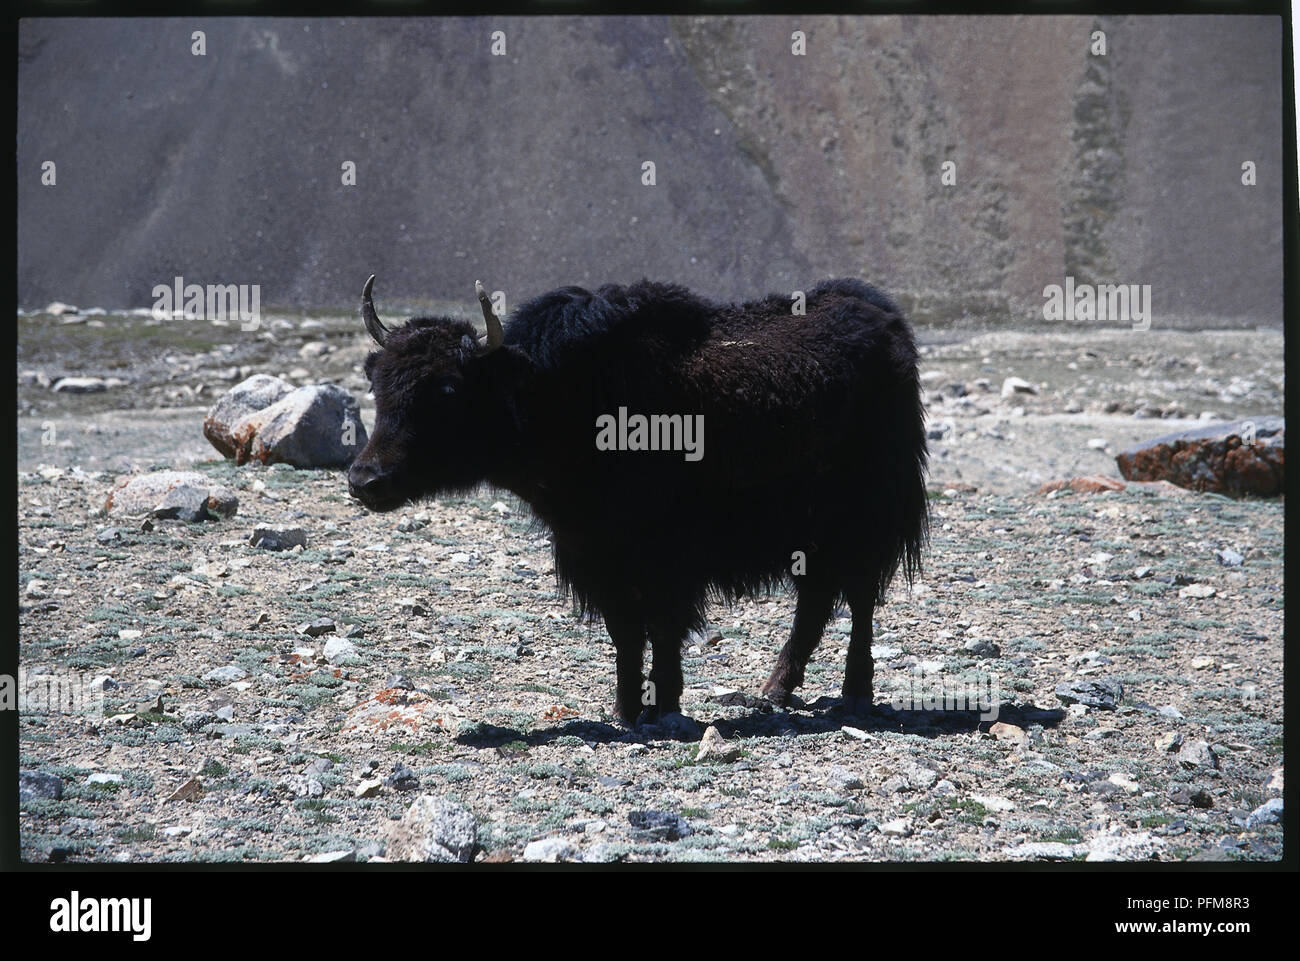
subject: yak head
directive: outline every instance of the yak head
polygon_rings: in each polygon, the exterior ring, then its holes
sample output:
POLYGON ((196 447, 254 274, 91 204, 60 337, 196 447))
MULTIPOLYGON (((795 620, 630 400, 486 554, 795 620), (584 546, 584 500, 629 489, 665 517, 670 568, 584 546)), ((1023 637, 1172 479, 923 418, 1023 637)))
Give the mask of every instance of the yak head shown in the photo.
POLYGON ((475 282, 488 330, 481 338, 470 323, 444 318, 418 318, 389 330, 378 318, 371 297, 373 274, 364 285, 361 311, 366 329, 380 347, 367 357, 364 368, 377 404, 376 422, 368 443, 348 470, 349 492, 371 510, 390 511, 412 500, 443 492, 471 490, 487 478, 507 460, 518 424, 514 406, 518 376, 526 359, 515 347, 505 347, 502 327, 481 284, 475 282))

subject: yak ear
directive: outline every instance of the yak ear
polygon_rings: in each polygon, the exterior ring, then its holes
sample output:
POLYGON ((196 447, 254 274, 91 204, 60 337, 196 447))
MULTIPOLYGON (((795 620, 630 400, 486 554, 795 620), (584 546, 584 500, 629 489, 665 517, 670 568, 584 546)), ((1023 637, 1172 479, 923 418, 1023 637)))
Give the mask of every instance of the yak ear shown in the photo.
POLYGON ((461 343, 461 347, 468 353, 473 354, 478 348, 478 343, 474 338, 467 334, 462 336, 461 343))

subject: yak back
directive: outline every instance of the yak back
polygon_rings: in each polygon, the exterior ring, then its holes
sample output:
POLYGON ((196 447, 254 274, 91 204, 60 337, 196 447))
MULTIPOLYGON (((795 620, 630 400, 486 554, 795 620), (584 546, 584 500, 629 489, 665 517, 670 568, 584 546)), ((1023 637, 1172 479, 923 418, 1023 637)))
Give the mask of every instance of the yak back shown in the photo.
POLYGON ((627 583, 670 585, 697 599, 706 585, 727 598, 787 580, 792 550, 813 551, 840 570, 857 569, 883 588, 901 561, 911 574, 924 530, 926 448, 913 337, 893 300, 859 280, 831 280, 807 291, 805 315, 794 315, 790 296, 775 295, 743 304, 712 304, 677 286, 650 283, 556 290, 519 307, 506 326, 506 341, 530 356, 535 372, 524 402, 528 474, 517 489, 555 534, 558 572, 584 605, 600 608, 627 583), (703 458, 691 462, 682 451, 597 451, 597 417, 617 414, 624 407, 629 414, 703 416, 703 458))

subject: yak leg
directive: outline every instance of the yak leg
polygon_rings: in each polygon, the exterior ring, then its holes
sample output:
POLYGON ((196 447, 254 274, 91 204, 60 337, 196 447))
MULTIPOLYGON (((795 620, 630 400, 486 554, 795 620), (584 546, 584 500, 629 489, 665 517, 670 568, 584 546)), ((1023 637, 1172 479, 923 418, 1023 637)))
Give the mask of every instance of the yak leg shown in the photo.
POLYGON ((649 702, 639 720, 643 722, 654 723, 665 716, 679 713, 683 681, 681 661, 681 649, 685 638, 691 627, 692 615, 690 611, 682 611, 666 618, 657 618, 650 626, 648 633, 652 651, 652 666, 649 675, 650 685, 646 692, 649 702))
POLYGON ((616 715, 629 726, 635 723, 642 709, 643 658, 646 639, 646 631, 643 621, 636 616, 620 611, 607 610, 604 615, 606 626, 616 650, 616 715))
POLYGON ((833 612, 837 591, 826 583, 804 581, 800 583, 791 637, 779 654, 776 665, 759 693, 778 706, 789 705, 792 690, 803 683, 806 665, 822 636, 825 626, 833 612))
POLYGON ((846 589, 846 597, 852 612, 852 630, 846 661, 845 674, 842 691, 843 706, 847 713, 864 717, 872 709, 874 666, 871 651, 875 597, 875 588, 868 583, 846 589))

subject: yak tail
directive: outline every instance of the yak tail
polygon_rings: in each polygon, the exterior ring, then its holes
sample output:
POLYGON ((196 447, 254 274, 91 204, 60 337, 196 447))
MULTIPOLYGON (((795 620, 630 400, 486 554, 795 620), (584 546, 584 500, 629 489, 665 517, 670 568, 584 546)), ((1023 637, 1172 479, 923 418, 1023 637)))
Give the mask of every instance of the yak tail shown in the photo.
POLYGON ((926 482, 928 467, 928 450, 925 431, 925 415, 917 366, 917 354, 910 330, 903 324, 902 330, 894 344, 893 369, 897 386, 885 407, 890 413, 885 443, 891 455, 882 467, 892 473, 890 511, 898 511, 890 518, 892 533, 877 587, 877 600, 881 599, 895 574, 901 571, 909 586, 913 585, 922 572, 922 553, 929 541, 930 516, 926 482))

